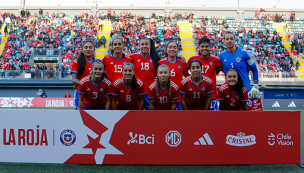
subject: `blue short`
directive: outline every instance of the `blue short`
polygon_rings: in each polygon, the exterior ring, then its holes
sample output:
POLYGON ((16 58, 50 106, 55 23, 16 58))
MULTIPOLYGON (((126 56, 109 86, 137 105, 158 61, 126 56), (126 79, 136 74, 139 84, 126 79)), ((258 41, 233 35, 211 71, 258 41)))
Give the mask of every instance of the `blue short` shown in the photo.
POLYGON ((105 110, 106 108, 106 106, 105 106, 98 108, 91 108, 84 106, 84 110, 105 110))
POLYGON ((211 100, 211 104, 210 109, 212 111, 218 111, 219 109, 219 104, 217 99, 213 99, 215 100, 211 100))
POLYGON ((145 103, 145 110, 149 110, 150 103, 149 98, 147 94, 144 95, 145 103))
POLYGON ((73 108, 74 110, 78 110, 79 108, 79 93, 75 88, 74 97, 74 103, 73 108))
POLYGON ((178 110, 182 110, 181 103, 182 102, 177 102, 176 105, 176 109, 178 110))

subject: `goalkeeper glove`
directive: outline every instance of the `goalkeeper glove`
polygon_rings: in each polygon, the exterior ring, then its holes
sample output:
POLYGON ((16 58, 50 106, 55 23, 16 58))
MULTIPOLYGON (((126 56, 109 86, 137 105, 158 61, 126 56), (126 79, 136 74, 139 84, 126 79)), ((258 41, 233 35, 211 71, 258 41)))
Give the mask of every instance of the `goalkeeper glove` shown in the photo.
POLYGON ((260 93, 258 88, 258 84, 254 84, 250 92, 248 93, 249 99, 254 99, 259 97, 257 96, 261 94, 260 93))

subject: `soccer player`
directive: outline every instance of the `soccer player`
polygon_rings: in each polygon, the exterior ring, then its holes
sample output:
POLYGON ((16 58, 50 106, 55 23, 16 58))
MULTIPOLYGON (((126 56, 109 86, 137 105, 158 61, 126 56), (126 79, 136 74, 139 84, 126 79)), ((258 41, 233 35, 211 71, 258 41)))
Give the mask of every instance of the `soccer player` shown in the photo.
POLYGON ((92 65, 91 74, 81 80, 78 87, 79 97, 79 108, 80 110, 89 109, 108 110, 110 109, 111 99, 111 82, 107 77, 104 71, 104 66, 101 60, 96 60, 92 65))
POLYGON ((250 56, 247 51, 242 49, 235 46, 236 39, 234 34, 229 32, 225 34, 224 38, 224 42, 227 49, 227 50, 219 55, 219 57, 222 62, 223 68, 225 75, 226 75, 227 70, 231 68, 235 68, 238 72, 241 78, 244 85, 253 97, 254 98, 258 97, 259 92, 258 89, 258 70, 256 66, 255 62, 250 56), (248 69, 252 70, 253 76, 253 80, 254 84, 252 89, 251 87, 250 80, 249 78, 248 69))
POLYGON ((151 84, 149 88, 148 94, 150 101, 150 110, 176 110, 176 100, 177 100, 179 96, 179 92, 178 85, 173 82, 171 82, 170 71, 169 67, 168 66, 163 64, 158 66, 157 75, 156 81, 151 84))
POLYGON ((212 80, 212 84, 213 90, 214 91, 211 95, 211 105, 210 110, 218 110, 217 91, 216 75, 221 69, 222 71, 222 64, 221 60, 217 57, 210 55, 210 39, 206 37, 199 39, 198 43, 199 55, 191 57, 188 61, 187 64, 188 68, 190 68, 190 62, 195 59, 199 60, 202 64, 202 75, 207 77, 211 79, 212 80))
POLYGON ((79 99, 78 87, 79 83, 81 79, 90 74, 91 70, 91 66, 95 59, 94 57, 95 49, 94 43, 90 41, 86 41, 83 45, 81 51, 76 60, 75 59, 71 67, 72 81, 72 82, 75 86, 74 85, 75 90, 74 97, 74 105, 73 107, 76 111, 78 108, 79 99))
POLYGON ((136 74, 137 77, 141 79, 144 84, 145 92, 146 92, 145 99, 145 110, 149 110, 150 105, 148 96, 149 86, 153 83, 156 76, 156 70, 158 67, 158 63, 160 59, 158 55, 156 50, 154 40, 143 37, 139 42, 140 53, 134 54, 130 56, 133 62, 134 66, 134 70, 136 74))
MULTIPOLYGON (((180 86, 180 84, 183 78, 183 76, 185 77, 189 76, 188 71, 187 65, 185 62, 181 62, 181 58, 177 57, 178 51, 178 46, 176 42, 172 41, 170 41, 167 45, 166 49, 165 58, 159 61, 159 65, 163 65, 164 64, 168 66, 170 70, 170 78, 176 85, 177 83, 179 88, 180 86)), ((180 97, 177 101, 177 106, 176 104, 177 110, 182 110, 181 107, 181 100, 180 97)))
POLYGON ((232 68, 227 70, 225 78, 226 82, 222 85, 219 88, 218 100, 220 101, 220 110, 247 110, 248 94, 248 90, 244 86, 242 82, 241 78, 236 69, 232 68))
POLYGON ((212 81, 211 79, 207 77, 202 75, 202 65, 200 61, 196 59, 190 62, 190 68, 191 76, 189 76, 183 79, 180 86, 181 99, 182 109, 185 110, 208 110, 210 109, 211 101, 211 95, 214 91, 212 85, 212 81))
POLYGON ((119 37, 115 37, 117 38, 114 38, 112 43, 111 46, 111 56, 108 58, 103 58, 103 60, 102 61, 105 67, 105 70, 108 77, 112 82, 116 80, 121 77, 122 77, 122 68, 124 64, 129 62, 132 63, 132 59, 128 57, 127 58, 123 52, 123 40, 119 37))
POLYGON ((123 77, 120 78, 115 81, 112 86, 112 109, 115 110, 119 109, 120 110, 143 110, 144 108, 144 96, 145 94, 144 85, 142 81, 134 75, 134 67, 132 63, 125 63, 123 66, 122 71, 123 77))

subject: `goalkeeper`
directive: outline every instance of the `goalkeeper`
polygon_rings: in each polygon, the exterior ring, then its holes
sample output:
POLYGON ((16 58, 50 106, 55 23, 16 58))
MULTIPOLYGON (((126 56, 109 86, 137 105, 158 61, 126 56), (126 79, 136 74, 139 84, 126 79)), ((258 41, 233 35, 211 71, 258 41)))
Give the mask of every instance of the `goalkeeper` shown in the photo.
POLYGON ((234 34, 230 32, 227 32, 224 37, 223 41, 227 50, 226 50, 219 55, 219 57, 222 62, 224 73, 226 74, 227 70, 231 68, 235 68, 237 70, 241 77, 243 81, 243 85, 246 87, 249 92, 249 99, 257 99, 262 97, 262 93, 260 91, 259 93, 258 82, 258 70, 254 61, 246 50, 239 48, 235 47, 236 38, 234 34), (252 71, 253 75, 253 80, 254 84, 253 87, 251 87, 248 70, 249 69, 252 71))

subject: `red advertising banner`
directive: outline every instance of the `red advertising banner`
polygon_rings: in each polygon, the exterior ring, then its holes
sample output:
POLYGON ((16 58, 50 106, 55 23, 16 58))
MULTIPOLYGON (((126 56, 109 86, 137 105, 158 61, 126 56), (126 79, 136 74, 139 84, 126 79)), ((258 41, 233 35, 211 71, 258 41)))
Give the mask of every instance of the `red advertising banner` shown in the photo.
POLYGON ((86 111, 62 110, 0 110, 0 127, 2 136, 0 140, 0 162, 62 163, 71 164, 115 164, 150 165, 208 165, 263 164, 300 164, 300 111, 96 111, 92 110, 86 111))
POLYGON ((0 97, 0 107, 13 108, 19 107, 20 108, 24 107, 31 108, 73 108, 74 100, 74 98, 47 98, 27 97, 0 97))

